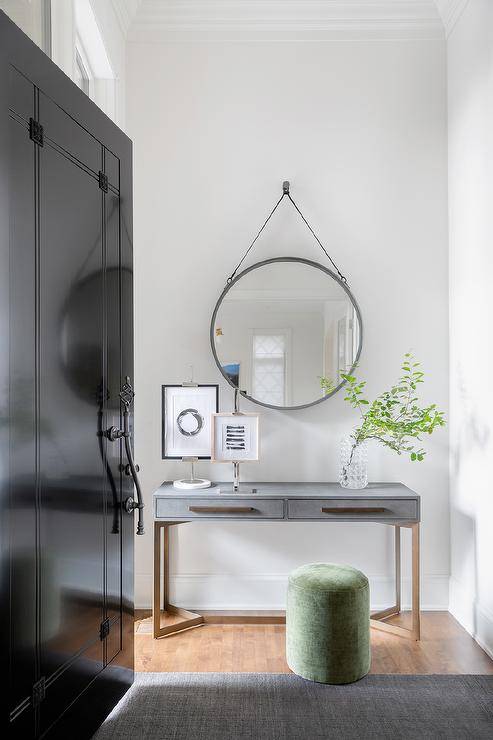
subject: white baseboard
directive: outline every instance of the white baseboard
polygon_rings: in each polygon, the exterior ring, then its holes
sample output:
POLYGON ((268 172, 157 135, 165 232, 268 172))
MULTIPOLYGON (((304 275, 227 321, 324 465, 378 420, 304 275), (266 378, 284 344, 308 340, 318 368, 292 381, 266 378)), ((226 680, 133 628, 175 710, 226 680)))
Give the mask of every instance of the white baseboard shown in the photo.
MULTIPOLYGON (((284 610, 287 584, 287 574, 224 575, 210 574, 176 574, 170 576, 170 598, 172 603, 181 607, 200 610, 284 610)), ((428 575, 421 578, 421 597, 423 610, 447 610, 449 601, 449 575, 428 575)), ((369 576, 371 593, 371 609, 376 610, 382 609, 392 604, 394 598, 393 577, 385 575, 369 576)), ((151 608, 152 592, 152 574, 137 574, 135 578, 135 600, 136 608, 147 609, 151 608)), ((411 580, 404 577, 402 587, 402 607, 407 610, 411 605, 411 580)))
POLYGON ((452 576, 450 579, 450 604, 449 611, 466 630, 476 641, 485 652, 493 659, 493 613, 483 605, 477 601, 476 596, 472 591, 452 576))

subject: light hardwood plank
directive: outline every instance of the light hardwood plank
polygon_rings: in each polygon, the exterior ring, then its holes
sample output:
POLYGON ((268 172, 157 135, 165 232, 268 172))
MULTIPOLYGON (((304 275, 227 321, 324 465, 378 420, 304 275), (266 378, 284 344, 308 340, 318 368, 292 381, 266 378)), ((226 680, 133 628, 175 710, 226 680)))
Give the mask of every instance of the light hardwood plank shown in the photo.
MULTIPOLYGON (((136 653, 135 667, 137 671, 168 672, 251 672, 286 673, 290 672, 285 660, 285 626, 281 624, 225 623, 207 623, 201 627, 157 640, 152 637, 152 618, 142 612, 137 618, 135 639, 136 653)), ((422 628, 421 641, 415 642, 388 633, 371 630, 372 650, 372 673, 404 673, 413 674, 452 673, 493 674, 493 662, 479 646, 448 612, 426 612, 421 614, 422 628)), ((389 623, 410 626, 410 614, 388 619, 389 623)))

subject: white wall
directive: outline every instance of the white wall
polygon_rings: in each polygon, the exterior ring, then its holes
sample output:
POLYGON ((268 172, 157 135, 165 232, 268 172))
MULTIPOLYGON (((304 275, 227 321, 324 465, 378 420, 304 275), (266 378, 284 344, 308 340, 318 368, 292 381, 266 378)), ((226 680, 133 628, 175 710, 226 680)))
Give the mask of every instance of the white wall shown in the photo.
MULTIPOLYGON (((151 496, 162 481, 183 475, 181 464, 161 460, 161 383, 181 382, 193 362, 197 382, 221 382, 221 409, 231 409, 232 398, 213 361, 208 338, 210 314, 224 283, 278 196, 283 178, 291 180, 293 193, 346 275, 362 310, 365 334, 361 370, 373 395, 395 380, 403 353, 412 347, 428 372, 423 396, 448 411, 448 314, 446 98, 445 42, 441 41, 342 40, 309 42, 130 43, 128 48, 127 130, 134 142, 135 189, 136 449, 146 500, 147 534, 136 541, 136 606, 150 605, 152 562, 151 496)), ((173 535, 172 590, 178 604, 205 608, 282 607, 286 574, 300 563, 322 560, 353 563, 371 576, 373 604, 390 603, 391 532, 378 526, 305 523, 199 524, 180 527, 173 535)), ((262 460, 242 467, 242 475, 249 480, 336 480, 338 471, 339 439, 357 421, 340 394, 322 405, 298 412, 277 412, 257 407, 262 413, 262 460)), ((423 464, 412 464, 377 447, 371 450, 370 477, 374 480, 402 480, 423 496, 422 570, 424 607, 447 608, 449 564, 448 437, 444 430, 428 441, 429 457, 423 464)), ((323 261, 323 255, 287 207, 279 211, 271 230, 257 244, 253 258, 293 253, 323 261)), ((204 462, 198 472, 219 479, 227 470, 204 462)))
POLYGON ((451 382, 451 577, 450 610, 493 656, 493 421, 493 391, 490 381, 493 352, 491 338, 493 307, 492 276, 493 272, 493 4, 490 0, 470 0, 448 39, 450 266, 451 382))

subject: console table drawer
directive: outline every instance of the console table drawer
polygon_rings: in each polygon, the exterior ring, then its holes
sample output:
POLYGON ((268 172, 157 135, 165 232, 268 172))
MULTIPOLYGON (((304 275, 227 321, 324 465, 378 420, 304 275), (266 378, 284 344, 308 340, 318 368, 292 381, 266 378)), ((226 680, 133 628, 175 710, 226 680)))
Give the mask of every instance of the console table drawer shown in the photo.
POLYGON ((206 518, 220 519, 224 518, 245 519, 283 519, 284 513, 284 502, 280 499, 246 499, 237 497, 227 499, 217 497, 213 500, 195 497, 185 498, 163 498, 156 498, 156 510, 155 514, 157 519, 182 519, 186 520, 206 518))
POLYGON ((366 520, 418 520, 418 508, 416 500, 361 499, 356 500, 344 499, 288 499, 288 519, 351 520, 357 519, 366 520))

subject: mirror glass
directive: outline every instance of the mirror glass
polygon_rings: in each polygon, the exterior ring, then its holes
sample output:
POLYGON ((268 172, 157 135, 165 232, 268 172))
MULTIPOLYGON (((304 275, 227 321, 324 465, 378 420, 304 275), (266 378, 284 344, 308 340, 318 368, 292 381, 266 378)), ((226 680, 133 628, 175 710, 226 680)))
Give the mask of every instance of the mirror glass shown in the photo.
POLYGON ((278 258, 257 264, 238 275, 222 294, 214 312, 211 325, 211 343, 218 366, 231 385, 239 388, 243 395, 260 404, 278 408, 303 407, 317 403, 336 392, 341 385, 340 373, 349 371, 360 355, 362 334, 360 312, 349 290, 330 270, 314 262, 295 258, 278 258), (329 379, 331 383, 329 390, 321 387, 321 377, 329 379))

